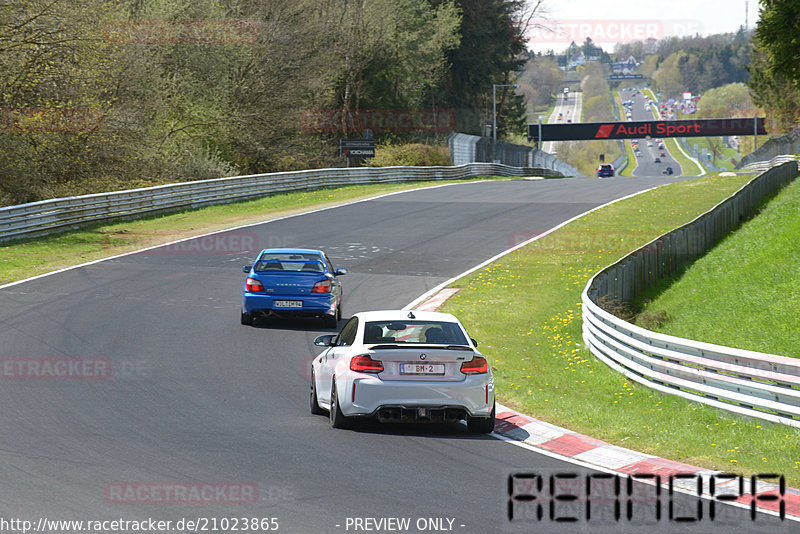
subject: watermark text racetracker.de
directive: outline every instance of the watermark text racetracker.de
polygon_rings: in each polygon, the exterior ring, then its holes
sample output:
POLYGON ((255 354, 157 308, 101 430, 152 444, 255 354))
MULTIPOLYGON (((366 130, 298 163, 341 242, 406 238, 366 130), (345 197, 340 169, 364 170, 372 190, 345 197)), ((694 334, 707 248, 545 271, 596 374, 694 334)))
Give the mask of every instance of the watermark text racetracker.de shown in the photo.
POLYGON ((56 357, 3 357, 0 361, 0 377, 4 380, 105 380, 111 376, 111 362, 108 358, 96 357, 68 357, 58 356, 56 357))
POLYGON ((530 44, 559 43, 568 45, 572 43, 581 43, 590 38, 596 43, 627 43, 638 41, 653 40, 657 41, 669 36, 689 36, 703 32, 703 23, 698 20, 636 19, 540 19, 530 21, 526 26, 525 35, 530 44))
POLYGON ((9 532, 27 534, 32 532, 65 534, 70 533, 109 533, 128 532, 132 533, 185 532, 215 531, 220 532, 236 531, 253 533, 279 531, 280 521, 275 517, 234 516, 230 517, 209 517, 197 516, 197 517, 168 520, 149 518, 137 520, 123 519, 90 519, 86 520, 64 519, 55 519, 40 517, 34 520, 0 517, 0 532, 9 532))
POLYGON ((55 381, 96 381, 120 379, 136 379, 147 378, 153 375, 152 364, 150 360, 138 358, 118 358, 114 360, 104 357, 37 356, 0 357, 0 380, 44 382, 55 381))
POLYGON ((259 238, 258 234, 251 232, 234 231, 197 237, 165 245, 148 252, 152 254, 179 255, 193 255, 241 253, 253 252, 260 249, 259 238))
POLYGON ((170 505, 249 505, 257 503, 259 499, 259 485, 251 482, 147 482, 119 481, 106 484, 104 491, 105 500, 108 504, 119 505, 140 505, 147 504, 170 505))

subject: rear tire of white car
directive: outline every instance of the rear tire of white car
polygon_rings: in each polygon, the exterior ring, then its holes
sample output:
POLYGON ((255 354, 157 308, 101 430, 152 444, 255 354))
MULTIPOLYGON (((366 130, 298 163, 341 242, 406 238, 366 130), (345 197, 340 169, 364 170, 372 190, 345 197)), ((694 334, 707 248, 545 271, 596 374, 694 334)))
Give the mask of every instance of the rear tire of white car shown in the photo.
POLYGON ((253 314, 242 311, 241 314, 241 324, 244 325, 253 325, 254 323, 254 318, 253 314))
POLYGON ((319 406, 318 399, 316 391, 314 374, 312 369, 310 385, 310 410, 312 414, 317 415, 323 415, 327 412, 319 406))
POLYGON ((335 379, 334 378, 331 388, 331 404, 329 412, 330 418, 330 423, 333 428, 341 429, 347 427, 347 419, 342 412, 338 400, 338 396, 336 389, 335 379))
POLYGON ((496 408, 494 404, 490 416, 491 417, 467 417, 467 424, 468 430, 472 433, 491 433, 494 429, 496 408))

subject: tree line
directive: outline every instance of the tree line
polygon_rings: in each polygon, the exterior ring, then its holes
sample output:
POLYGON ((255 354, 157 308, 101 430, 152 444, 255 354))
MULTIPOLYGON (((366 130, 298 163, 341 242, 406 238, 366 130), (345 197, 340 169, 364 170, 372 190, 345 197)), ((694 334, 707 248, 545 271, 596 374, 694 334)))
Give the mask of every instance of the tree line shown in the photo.
POLYGON ((657 41, 652 39, 644 42, 626 43, 618 46, 615 50, 615 55, 632 55, 642 62, 640 72, 653 80, 659 90, 663 91, 668 98, 677 98, 684 92, 701 94, 712 88, 733 83, 743 83, 750 77, 747 68, 750 61, 751 37, 752 33, 741 28, 737 32, 712 35, 705 37, 698 36, 688 37, 670 37, 657 41))
POLYGON ((749 68, 751 75, 749 86, 753 95, 754 102, 768 111, 768 129, 775 133, 784 133, 800 126, 800 41, 797 37, 800 26, 800 0, 760 0, 760 15, 755 34, 751 64, 749 68))
MULTIPOLYGON (((0 204, 13 204, 69 195, 239 174, 340 166, 338 138, 360 136, 368 129, 380 140, 439 142, 450 129, 476 134, 491 120, 492 84, 512 83, 525 58, 524 23, 537 9, 521 0, 176 0, 29 0, 0 4, 0 204)), ((499 126, 501 131, 525 122, 522 100, 507 88, 498 88, 499 126)))
POLYGON ((714 108, 718 113, 725 106, 734 117, 752 113, 755 109, 748 103, 749 99, 766 112, 768 130, 776 136, 797 128, 800 117, 800 45, 795 37, 800 19, 800 0, 760 0, 760 15, 755 31, 740 28, 737 32, 707 36, 677 37, 622 44, 615 49, 615 56, 631 55, 644 61, 639 71, 653 80, 658 89, 664 91, 667 97, 677 97, 685 91, 704 95, 700 103, 700 110, 714 108), (726 101, 718 98, 723 94, 712 90, 730 85, 726 98, 736 96, 726 101), (745 84, 749 94, 745 97, 745 84))

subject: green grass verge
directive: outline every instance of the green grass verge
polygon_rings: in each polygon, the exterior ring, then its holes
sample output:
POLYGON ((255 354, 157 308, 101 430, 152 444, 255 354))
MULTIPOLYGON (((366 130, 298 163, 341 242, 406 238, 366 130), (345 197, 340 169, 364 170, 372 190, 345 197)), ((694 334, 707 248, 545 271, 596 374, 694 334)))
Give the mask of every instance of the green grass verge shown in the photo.
POLYGON ((637 159, 631 145, 629 141, 625 141, 624 144, 627 156, 627 160, 628 162, 618 174, 622 176, 633 177, 633 173, 638 165, 637 159))
POLYGON ((679 146, 677 140, 670 138, 665 138, 664 140, 665 147, 681 167, 684 176, 699 176, 705 174, 706 170, 686 156, 679 146))
MULTIPOLYGON (((166 215, 153 215, 133 220, 89 225, 81 229, 52 235, 0 243, 0 284, 16 281, 71 266, 181 239, 243 225, 261 222, 314 209, 336 205, 381 194, 423 187, 477 180, 471 178, 463 180, 415 182, 406 183, 362 185, 278 194, 251 200, 184 211, 166 215)), ((486 179, 506 180, 511 178, 491 177, 486 179)))
POLYGON ((538 123, 538 115, 543 117, 542 124, 548 123, 550 117, 554 111, 558 101, 556 96, 553 100, 552 104, 548 108, 543 108, 539 111, 535 110, 529 116, 529 123, 532 124, 538 123))
POLYGON ((649 240, 694 218, 734 192, 751 177, 738 176, 729 178, 709 177, 667 185, 611 205, 584 216, 553 233, 452 284, 463 289, 443 305, 443 310, 459 316, 493 366, 499 400, 525 413, 617 445, 708 468, 748 474, 763 472, 784 473, 791 486, 800 486, 800 430, 736 416, 679 397, 662 394, 632 382, 593 357, 583 343, 581 328, 581 293, 591 275, 649 240))
MULTIPOLYGON (((687 140, 690 145, 696 144, 698 147, 698 151, 701 152, 705 148, 712 157, 711 163, 723 171, 734 169, 734 165, 730 159, 734 159, 738 162, 741 158, 736 150, 730 148, 724 145, 722 145, 720 157, 714 159, 708 138, 704 137, 700 137, 698 138, 688 138, 687 140)), ((711 138, 721 143, 722 139, 721 137, 711 138)))
POLYGON ((765 206, 761 213, 730 235, 709 253, 692 264, 679 279, 646 305, 643 311, 649 314, 664 310, 671 319, 654 330, 682 337, 750 350, 800 358, 800 316, 797 312, 797 305, 800 300, 800 223, 800 180, 795 180, 765 206))

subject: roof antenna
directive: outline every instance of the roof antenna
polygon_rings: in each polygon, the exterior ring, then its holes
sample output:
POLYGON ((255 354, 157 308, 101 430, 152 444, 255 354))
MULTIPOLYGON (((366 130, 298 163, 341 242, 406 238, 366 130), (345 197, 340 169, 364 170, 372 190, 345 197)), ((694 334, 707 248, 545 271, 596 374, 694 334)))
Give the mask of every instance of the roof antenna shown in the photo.
POLYGON ((407 316, 410 319, 414 319, 416 318, 412 311, 410 311, 407 316))

